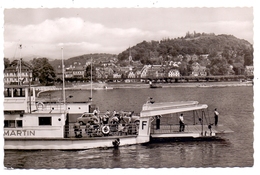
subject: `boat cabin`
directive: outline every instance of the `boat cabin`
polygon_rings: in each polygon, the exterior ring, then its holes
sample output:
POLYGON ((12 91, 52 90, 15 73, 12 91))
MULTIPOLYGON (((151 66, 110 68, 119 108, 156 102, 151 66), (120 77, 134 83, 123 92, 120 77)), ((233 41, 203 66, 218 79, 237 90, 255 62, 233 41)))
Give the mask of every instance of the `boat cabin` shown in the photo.
POLYGON ((36 98, 36 87, 26 86, 22 85, 10 85, 4 87, 4 137, 7 138, 62 138, 67 137, 67 132, 64 128, 68 128, 69 122, 69 115, 78 115, 85 112, 89 112, 92 107, 89 102, 83 103, 72 103, 66 104, 58 102, 42 102, 36 98))
POLYGON ((28 113, 31 109, 31 111, 36 110, 36 105, 32 102, 35 102, 35 92, 34 87, 24 86, 13 85, 9 85, 4 87, 4 111, 15 112, 28 113))

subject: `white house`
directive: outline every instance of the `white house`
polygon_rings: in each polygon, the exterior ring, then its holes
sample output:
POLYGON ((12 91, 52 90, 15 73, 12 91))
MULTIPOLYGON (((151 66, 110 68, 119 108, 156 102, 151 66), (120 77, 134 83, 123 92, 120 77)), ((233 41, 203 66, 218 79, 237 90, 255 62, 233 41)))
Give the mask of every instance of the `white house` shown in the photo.
POLYGON ((4 83, 7 84, 16 83, 20 82, 27 83, 28 85, 29 81, 29 77, 30 77, 30 81, 32 81, 32 72, 29 71, 29 69, 23 66, 21 67, 21 71, 20 73, 20 68, 15 66, 10 66, 12 67, 7 67, 4 71, 4 83))
POLYGON ((250 76, 254 75, 254 67, 252 66, 246 66, 245 69, 245 73, 250 76))
POLYGON ((146 78, 147 77, 148 69, 152 66, 150 65, 144 65, 144 67, 142 68, 140 77, 142 78, 146 78))
POLYGON ((180 72, 176 69, 171 69, 170 71, 169 69, 168 76, 169 77, 180 77, 180 72))

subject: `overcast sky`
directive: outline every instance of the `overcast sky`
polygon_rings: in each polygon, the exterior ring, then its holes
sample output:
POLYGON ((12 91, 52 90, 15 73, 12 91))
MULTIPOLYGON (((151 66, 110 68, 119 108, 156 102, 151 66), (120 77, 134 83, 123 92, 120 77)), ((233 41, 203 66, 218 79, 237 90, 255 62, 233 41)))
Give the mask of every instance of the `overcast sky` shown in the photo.
POLYGON ((113 8, 99 8, 63 9, 4 9, 4 56, 11 59, 20 57, 20 54, 25 58, 41 57, 56 58, 61 58, 61 48, 63 45, 64 51, 64 58, 68 58, 89 53, 107 53, 118 54, 126 49, 130 46, 133 46, 142 41, 160 40, 164 38, 173 38, 185 36, 187 31, 193 32, 194 31, 202 33, 228 34, 233 35, 238 38, 246 40, 253 44, 253 8, 244 7, 246 8, 121 8, 117 9, 113 8), (23 44, 23 48, 20 53, 19 44, 23 44))

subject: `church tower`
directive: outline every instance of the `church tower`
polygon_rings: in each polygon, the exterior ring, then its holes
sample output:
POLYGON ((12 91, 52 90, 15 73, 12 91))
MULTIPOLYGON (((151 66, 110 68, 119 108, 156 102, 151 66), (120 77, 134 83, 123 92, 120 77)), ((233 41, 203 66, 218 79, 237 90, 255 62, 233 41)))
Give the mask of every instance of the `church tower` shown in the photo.
POLYGON ((131 52, 131 48, 129 46, 129 65, 131 65, 132 59, 131 52))
POLYGON ((131 49, 129 46, 129 70, 132 71, 133 69, 132 65, 131 64, 132 62, 131 49))

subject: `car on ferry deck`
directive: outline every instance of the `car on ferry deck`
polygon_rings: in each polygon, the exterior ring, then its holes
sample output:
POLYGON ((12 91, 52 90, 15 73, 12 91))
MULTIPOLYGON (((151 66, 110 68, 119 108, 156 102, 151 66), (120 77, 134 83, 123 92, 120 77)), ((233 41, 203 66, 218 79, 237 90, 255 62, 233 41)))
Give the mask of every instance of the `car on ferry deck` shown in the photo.
POLYGON ((83 113, 78 119, 77 117, 77 122, 81 124, 82 125, 86 125, 88 123, 94 122, 98 122, 99 124, 99 118, 92 113, 83 113))
POLYGON ((119 114, 123 116, 123 121, 129 124, 130 123, 132 123, 139 124, 140 120, 140 116, 136 115, 135 116, 133 111, 120 111, 119 114))

